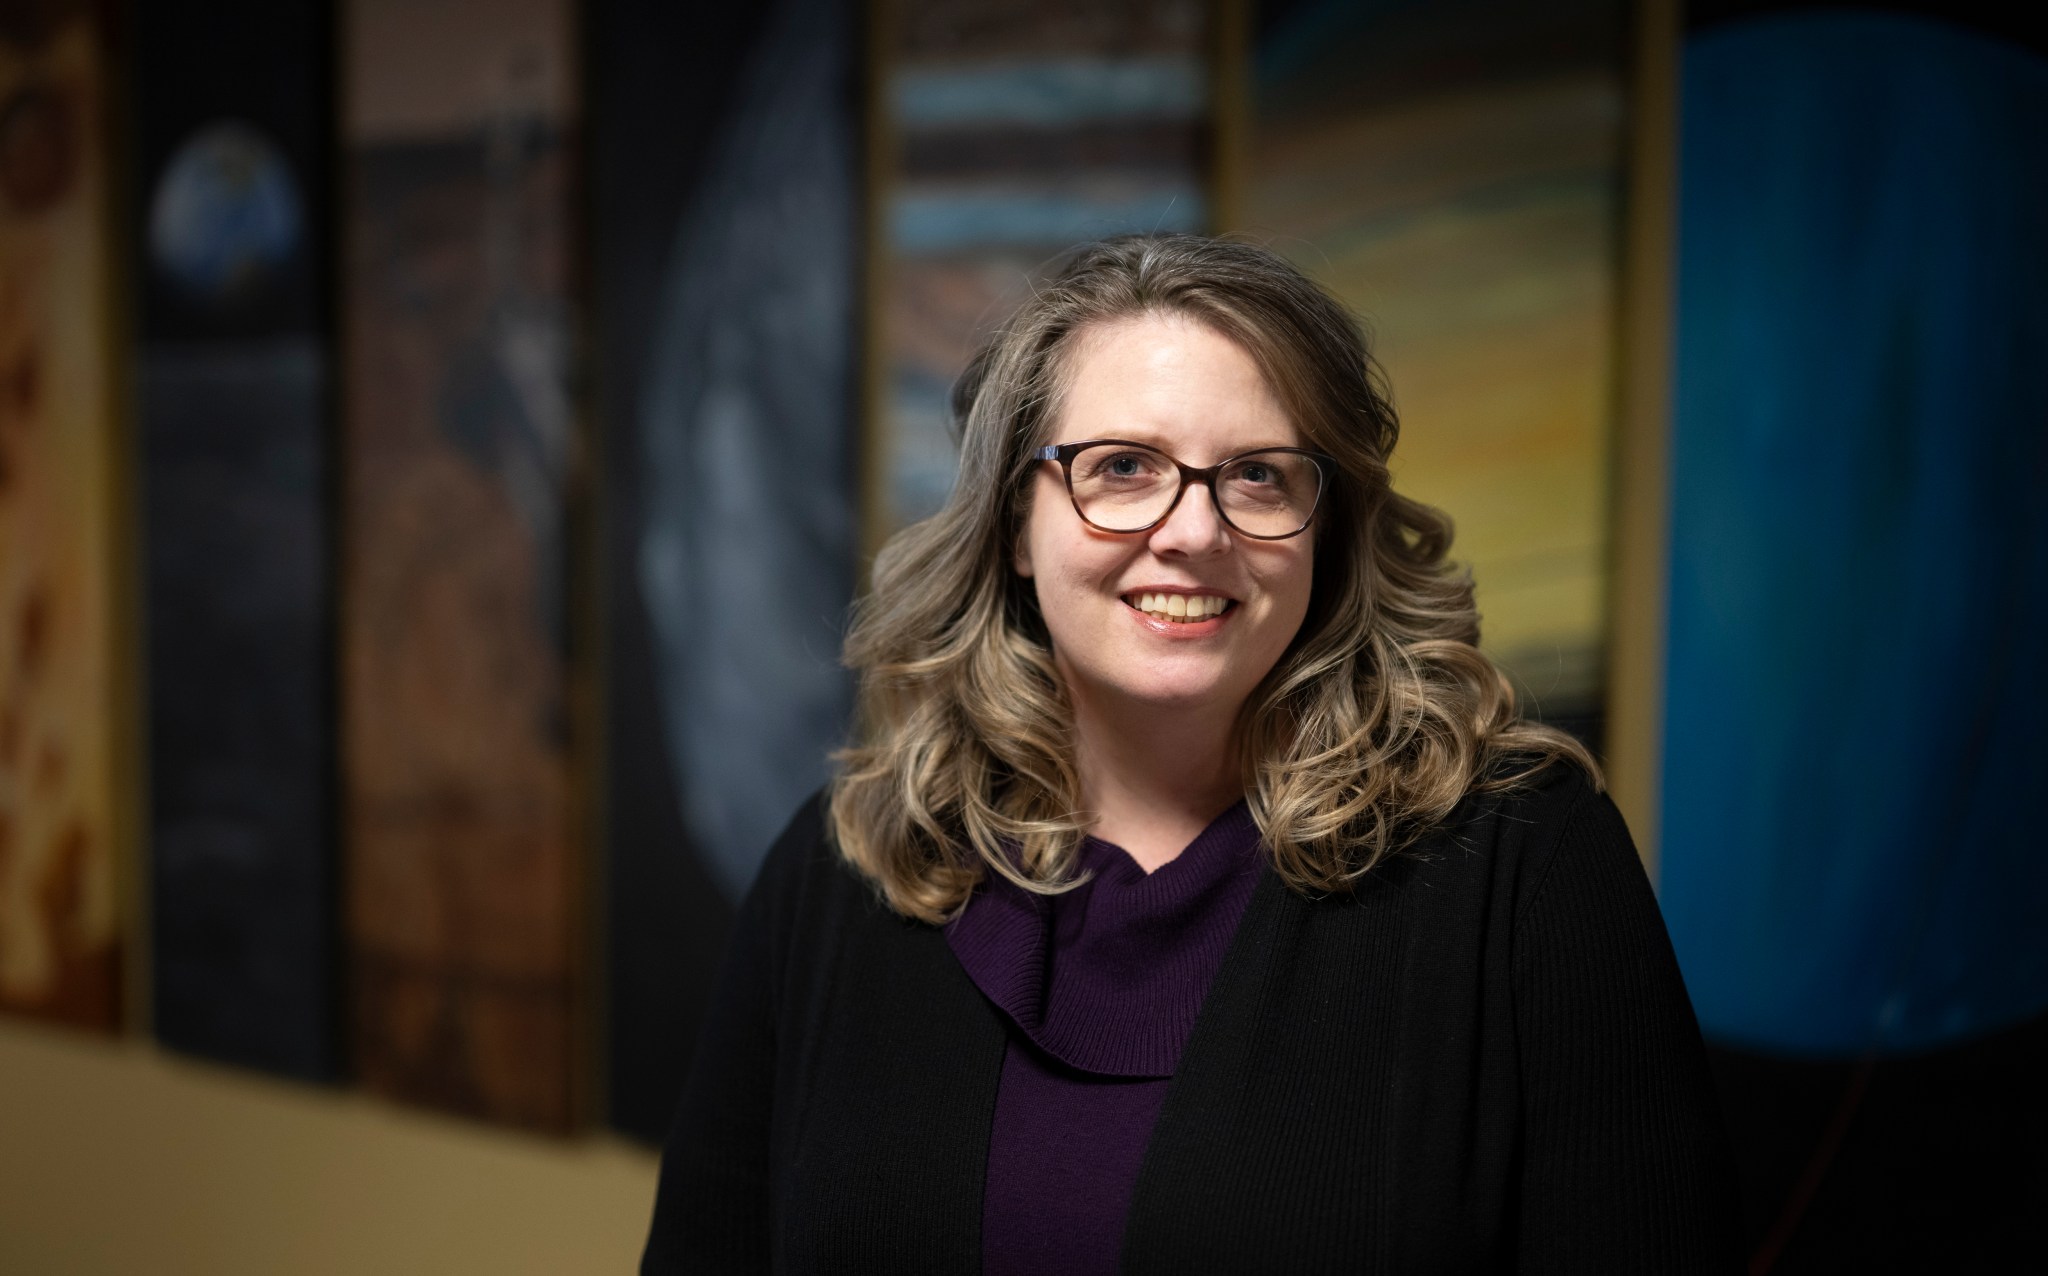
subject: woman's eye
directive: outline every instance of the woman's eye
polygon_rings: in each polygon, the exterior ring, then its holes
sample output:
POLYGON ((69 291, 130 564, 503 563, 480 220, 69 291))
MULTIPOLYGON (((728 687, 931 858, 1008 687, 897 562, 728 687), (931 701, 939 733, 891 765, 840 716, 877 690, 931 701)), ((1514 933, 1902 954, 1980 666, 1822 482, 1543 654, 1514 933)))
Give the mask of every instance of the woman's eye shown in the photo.
POLYGON ((1148 477, 1155 472, 1156 466, 1146 457, 1139 453, 1125 452, 1110 455, 1103 458, 1088 470, 1089 477, 1104 480, 1134 480, 1148 477))
POLYGON ((1241 486, 1257 488, 1281 488, 1287 485, 1288 477, 1279 466, 1271 462, 1247 461, 1234 468, 1228 475, 1231 482, 1241 486))

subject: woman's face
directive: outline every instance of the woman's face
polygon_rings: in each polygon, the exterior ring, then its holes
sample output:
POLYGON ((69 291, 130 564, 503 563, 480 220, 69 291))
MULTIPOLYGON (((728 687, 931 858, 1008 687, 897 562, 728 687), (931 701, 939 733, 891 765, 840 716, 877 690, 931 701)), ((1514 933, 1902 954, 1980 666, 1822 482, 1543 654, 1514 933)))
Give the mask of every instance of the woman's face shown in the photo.
MULTIPOLYGON (((1302 624, 1311 595, 1314 525, 1288 540, 1257 540, 1242 536, 1220 520, 1207 487, 1190 484, 1167 519, 1145 533, 1101 532, 1078 517, 1057 461, 1040 462, 1026 525, 1014 557, 1015 571, 1032 580, 1057 665, 1076 704, 1110 712, 1210 709, 1233 715, 1282 655, 1302 624), (1221 613, 1194 623, 1142 611, 1146 594, 1183 597, 1185 610, 1225 605, 1221 613)), ((1299 433, 1250 356, 1237 343, 1194 319, 1146 316, 1105 324, 1079 336, 1062 411, 1048 443, 1112 438, 1150 444, 1190 466, 1203 467, 1261 448, 1302 446, 1299 433)))

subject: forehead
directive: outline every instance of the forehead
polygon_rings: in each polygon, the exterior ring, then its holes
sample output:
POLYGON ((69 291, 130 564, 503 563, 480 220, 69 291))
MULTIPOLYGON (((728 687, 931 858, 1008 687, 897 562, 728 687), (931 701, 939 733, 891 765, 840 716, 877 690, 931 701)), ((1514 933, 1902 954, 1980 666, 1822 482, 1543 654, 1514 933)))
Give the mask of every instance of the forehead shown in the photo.
POLYGON ((1276 446, 1302 446, 1300 433, 1253 357, 1239 343, 1208 325, 1186 316, 1149 314, 1090 326, 1077 336, 1067 359, 1053 443, 1117 437, 1154 444, 1191 463, 1204 464, 1238 452, 1276 446))

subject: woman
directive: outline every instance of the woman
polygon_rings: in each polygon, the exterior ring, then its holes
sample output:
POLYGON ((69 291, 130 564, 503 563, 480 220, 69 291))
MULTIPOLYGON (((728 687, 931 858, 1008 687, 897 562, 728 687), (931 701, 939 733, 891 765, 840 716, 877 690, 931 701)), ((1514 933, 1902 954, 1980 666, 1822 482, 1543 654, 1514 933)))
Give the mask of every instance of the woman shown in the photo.
POLYGON ((1168 235, 1115 240, 1077 251, 982 350, 956 390, 962 474, 946 509, 888 544, 846 646, 861 681, 857 737, 827 795, 796 814, 746 903, 665 1159, 645 1271, 1182 1272, 1730 1270, 1731 1196, 1695 1023, 1644 875, 1588 752, 1564 734, 1517 718, 1508 684, 1480 652, 1471 583, 1447 563, 1448 521, 1388 487, 1396 421, 1347 312, 1278 256, 1246 244, 1168 235))

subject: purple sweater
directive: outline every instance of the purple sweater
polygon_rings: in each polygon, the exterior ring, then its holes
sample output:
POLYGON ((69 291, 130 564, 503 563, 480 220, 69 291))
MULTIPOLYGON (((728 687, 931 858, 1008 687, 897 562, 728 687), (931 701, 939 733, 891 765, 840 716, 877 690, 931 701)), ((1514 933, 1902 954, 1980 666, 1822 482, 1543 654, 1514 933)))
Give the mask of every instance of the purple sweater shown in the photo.
POLYGON ((1011 1027, 990 1138, 982 1227, 983 1276, 1055 1271, 1080 1275, 1116 1272, 1127 1210, 1154 1122, 1204 999, 1247 904, 1260 867, 1258 829, 1242 801, 1214 820, 1179 856, 1149 875, 1122 849, 1096 838, 1085 839, 1079 857, 1090 882, 1062 896, 1037 896, 992 875, 946 932, 950 947, 981 992, 1004 1013, 1011 1027))

